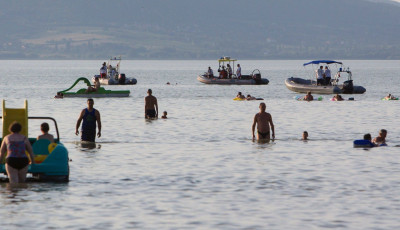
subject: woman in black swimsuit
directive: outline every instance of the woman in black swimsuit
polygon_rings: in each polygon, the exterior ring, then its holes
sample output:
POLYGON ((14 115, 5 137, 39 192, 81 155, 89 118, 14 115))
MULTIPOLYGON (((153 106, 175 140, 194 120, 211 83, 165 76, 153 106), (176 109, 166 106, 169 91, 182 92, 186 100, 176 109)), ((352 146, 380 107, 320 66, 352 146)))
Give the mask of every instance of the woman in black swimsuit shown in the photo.
POLYGON ((1 147, 0 163, 7 153, 6 162, 6 169, 9 179, 10 183, 21 183, 25 182, 27 172, 29 163, 34 164, 34 157, 31 145, 27 137, 19 133, 22 129, 21 124, 17 122, 13 122, 9 128, 10 134, 4 137, 1 147), (25 151, 28 151, 30 158, 29 160, 25 151))

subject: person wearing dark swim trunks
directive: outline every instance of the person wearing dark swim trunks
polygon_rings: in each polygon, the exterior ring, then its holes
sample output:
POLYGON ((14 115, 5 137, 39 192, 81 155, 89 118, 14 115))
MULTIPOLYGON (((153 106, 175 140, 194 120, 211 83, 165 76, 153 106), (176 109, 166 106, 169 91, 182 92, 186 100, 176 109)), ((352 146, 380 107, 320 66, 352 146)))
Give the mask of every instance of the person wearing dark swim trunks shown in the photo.
POLYGON ((252 132, 253 140, 255 140, 255 133, 254 135, 256 124, 257 126, 258 140, 265 140, 269 141, 271 137, 270 136, 270 128, 272 131, 272 138, 275 139, 275 135, 274 126, 271 114, 270 114, 266 112, 265 113, 266 107, 265 103, 260 103, 259 108, 260 108, 260 112, 255 115, 252 127, 252 132))
POLYGON ((152 90, 150 89, 148 89, 147 94, 148 92, 148 96, 145 97, 145 118, 147 119, 154 118, 158 118, 158 109, 157 98, 152 95, 152 90))
POLYGON ((81 136, 81 140, 84 141, 95 142, 96 134, 96 121, 97 123, 98 130, 97 135, 97 137, 101 138, 101 120, 99 111, 93 108, 94 103, 93 99, 89 98, 87 101, 88 107, 82 110, 76 124, 76 130, 75 134, 78 135, 79 133, 78 129, 79 129, 81 122, 82 122, 81 136))
POLYGON ((6 169, 10 184, 11 183, 21 183, 25 182, 26 176, 28 169, 29 161, 31 164, 35 164, 34 159, 33 151, 29 141, 27 137, 19 133, 22 129, 21 123, 14 122, 10 125, 9 130, 10 134, 4 137, 1 147, 0 162, 2 162, 3 158, 7 153, 6 162, 6 169), (29 154, 30 160, 25 152, 26 150, 29 154))

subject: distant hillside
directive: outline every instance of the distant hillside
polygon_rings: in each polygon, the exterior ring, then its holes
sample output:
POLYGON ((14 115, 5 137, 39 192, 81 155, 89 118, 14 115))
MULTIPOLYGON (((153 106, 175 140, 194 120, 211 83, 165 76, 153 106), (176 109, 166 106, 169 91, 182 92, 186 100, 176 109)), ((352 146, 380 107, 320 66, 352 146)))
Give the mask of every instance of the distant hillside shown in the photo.
POLYGON ((24 0, 10 1, 0 0, 0 32, 0 59, 103 59, 120 54, 126 59, 214 59, 223 55, 227 55, 243 59, 302 59, 325 58, 354 59, 400 59, 400 4, 383 0, 250 0, 243 1, 215 0, 203 0, 199 1, 189 0, 120 0, 116 1, 96 0, 73 0, 65 1, 43 0, 24 0))

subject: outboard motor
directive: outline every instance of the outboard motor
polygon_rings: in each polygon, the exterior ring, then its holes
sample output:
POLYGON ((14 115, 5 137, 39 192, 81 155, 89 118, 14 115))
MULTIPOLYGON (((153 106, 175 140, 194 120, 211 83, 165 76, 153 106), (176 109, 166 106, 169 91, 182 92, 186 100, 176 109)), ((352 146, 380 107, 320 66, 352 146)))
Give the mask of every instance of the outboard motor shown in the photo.
POLYGON ((118 81, 119 84, 124 85, 125 85, 126 77, 124 73, 120 73, 122 74, 119 74, 118 81))
POLYGON ((349 94, 353 93, 353 80, 348 80, 343 83, 343 87, 342 90, 344 94, 349 94))

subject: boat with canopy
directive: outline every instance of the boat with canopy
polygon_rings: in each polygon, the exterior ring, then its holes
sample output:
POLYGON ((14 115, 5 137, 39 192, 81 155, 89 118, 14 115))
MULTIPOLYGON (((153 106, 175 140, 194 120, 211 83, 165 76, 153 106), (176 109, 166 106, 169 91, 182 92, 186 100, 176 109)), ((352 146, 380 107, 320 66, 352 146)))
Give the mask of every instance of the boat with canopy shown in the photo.
POLYGON ((357 86, 353 85, 352 73, 349 68, 345 68, 342 62, 335 61, 331 60, 315 60, 303 64, 304 67, 311 65, 314 71, 313 72, 309 79, 305 79, 297 77, 290 77, 285 80, 285 84, 288 89, 300 93, 305 93, 309 92, 317 94, 362 94, 366 92, 365 88, 361 86, 357 86), (317 78, 317 73, 318 67, 323 66, 321 65, 325 64, 331 72, 333 77, 329 80, 323 84, 318 83, 317 78), (345 78, 345 82, 339 83, 341 78, 345 78))
POLYGON ((269 82, 269 80, 261 77, 261 72, 257 69, 253 70, 251 74, 238 76, 235 73, 235 65, 236 59, 232 59, 229 57, 222 57, 218 60, 219 66, 218 70, 219 74, 219 78, 206 72, 198 76, 197 80, 205 84, 233 85, 267 85, 269 82), (232 71, 227 71, 230 66, 232 71))
POLYGON ((137 80, 134 78, 130 78, 126 77, 125 73, 120 73, 120 65, 122 60, 121 56, 118 57, 110 58, 107 64, 106 65, 107 70, 106 77, 102 78, 100 75, 96 75, 92 77, 92 82, 95 82, 95 78, 98 77, 101 85, 132 85, 137 83, 137 80))

